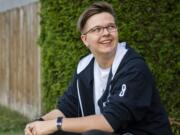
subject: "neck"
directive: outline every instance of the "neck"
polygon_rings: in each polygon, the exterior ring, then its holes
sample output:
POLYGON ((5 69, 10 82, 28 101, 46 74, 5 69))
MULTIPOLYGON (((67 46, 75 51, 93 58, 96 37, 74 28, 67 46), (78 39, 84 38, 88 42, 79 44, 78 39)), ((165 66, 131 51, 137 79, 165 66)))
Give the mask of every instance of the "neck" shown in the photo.
POLYGON ((113 54, 107 55, 108 54, 97 57, 95 57, 100 67, 104 69, 109 68, 112 66, 115 55, 115 54, 116 50, 113 54))

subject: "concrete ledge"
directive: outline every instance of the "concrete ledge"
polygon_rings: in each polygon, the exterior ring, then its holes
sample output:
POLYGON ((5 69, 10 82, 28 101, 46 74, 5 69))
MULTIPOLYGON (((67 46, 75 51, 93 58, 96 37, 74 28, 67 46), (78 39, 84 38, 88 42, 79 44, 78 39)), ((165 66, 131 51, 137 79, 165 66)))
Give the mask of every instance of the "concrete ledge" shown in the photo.
POLYGON ((0 12, 4 12, 8 10, 12 10, 11 9, 23 6, 36 2, 38 2, 38 0, 0 0, 0 12))

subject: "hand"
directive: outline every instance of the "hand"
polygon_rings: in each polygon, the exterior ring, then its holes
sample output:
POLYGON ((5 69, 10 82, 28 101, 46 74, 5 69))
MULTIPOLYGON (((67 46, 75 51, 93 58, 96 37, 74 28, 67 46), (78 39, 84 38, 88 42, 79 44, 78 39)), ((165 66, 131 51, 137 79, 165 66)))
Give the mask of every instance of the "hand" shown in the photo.
POLYGON ((32 125, 31 124, 30 122, 29 124, 27 124, 24 130, 25 135, 33 135, 32 131, 33 129, 32 125))
POLYGON ((38 121, 28 124, 27 125, 25 129, 25 135, 47 135, 52 133, 56 131, 57 130, 56 126, 55 122, 56 124, 56 120, 51 120, 47 121, 38 121))
POLYGON ((42 132, 40 127, 42 127, 41 124, 42 123, 37 122, 33 122, 28 124, 27 124, 25 128, 25 135, 42 135, 40 134, 44 135, 46 135, 41 133, 42 132))

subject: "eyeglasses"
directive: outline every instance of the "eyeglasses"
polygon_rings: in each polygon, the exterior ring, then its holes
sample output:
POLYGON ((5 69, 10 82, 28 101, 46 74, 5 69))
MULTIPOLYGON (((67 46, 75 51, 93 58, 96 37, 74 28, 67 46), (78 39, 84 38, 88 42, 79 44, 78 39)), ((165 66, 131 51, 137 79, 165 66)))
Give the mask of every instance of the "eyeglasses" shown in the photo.
POLYGON ((87 31, 88 32, 83 33, 83 35, 85 35, 89 33, 96 34, 97 35, 101 35, 104 31, 105 28, 109 33, 117 31, 117 26, 114 24, 109 24, 111 25, 103 26, 96 26, 87 31))

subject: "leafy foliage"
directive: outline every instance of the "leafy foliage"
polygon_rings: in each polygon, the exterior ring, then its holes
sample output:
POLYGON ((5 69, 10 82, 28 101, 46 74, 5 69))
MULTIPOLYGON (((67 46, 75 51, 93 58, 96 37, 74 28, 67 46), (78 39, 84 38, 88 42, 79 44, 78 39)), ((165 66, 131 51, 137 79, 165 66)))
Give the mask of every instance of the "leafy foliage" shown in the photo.
MULTIPOLYGON (((170 116, 180 121, 180 92, 179 73, 180 66, 179 59, 180 49, 179 45, 180 39, 179 32, 180 34, 180 1, 176 0, 142 0, 136 1, 126 0, 105 0, 112 4, 117 14, 117 21, 119 32, 119 37, 120 41, 125 41, 129 44, 144 57, 155 77, 162 101, 166 108, 170 116)), ((44 111, 47 111, 55 107, 56 102, 59 95, 62 95, 68 84, 74 71, 75 71, 78 60, 84 55, 88 53, 88 51, 84 46, 80 40, 80 34, 76 29, 76 23, 79 16, 83 10, 95 0, 73 0, 69 1, 65 0, 41 0, 41 33, 39 43, 42 49, 42 86, 44 111)), ((173 126, 174 133, 179 133, 178 127, 173 126)))
POLYGON ((15 135, 17 131, 17 133, 23 133, 23 131, 27 122, 29 121, 26 117, 21 115, 18 113, 14 111, 9 110, 7 107, 1 106, 0 107, 0 134, 4 134, 3 135, 7 133, 9 135, 10 135, 12 131, 15 135))

